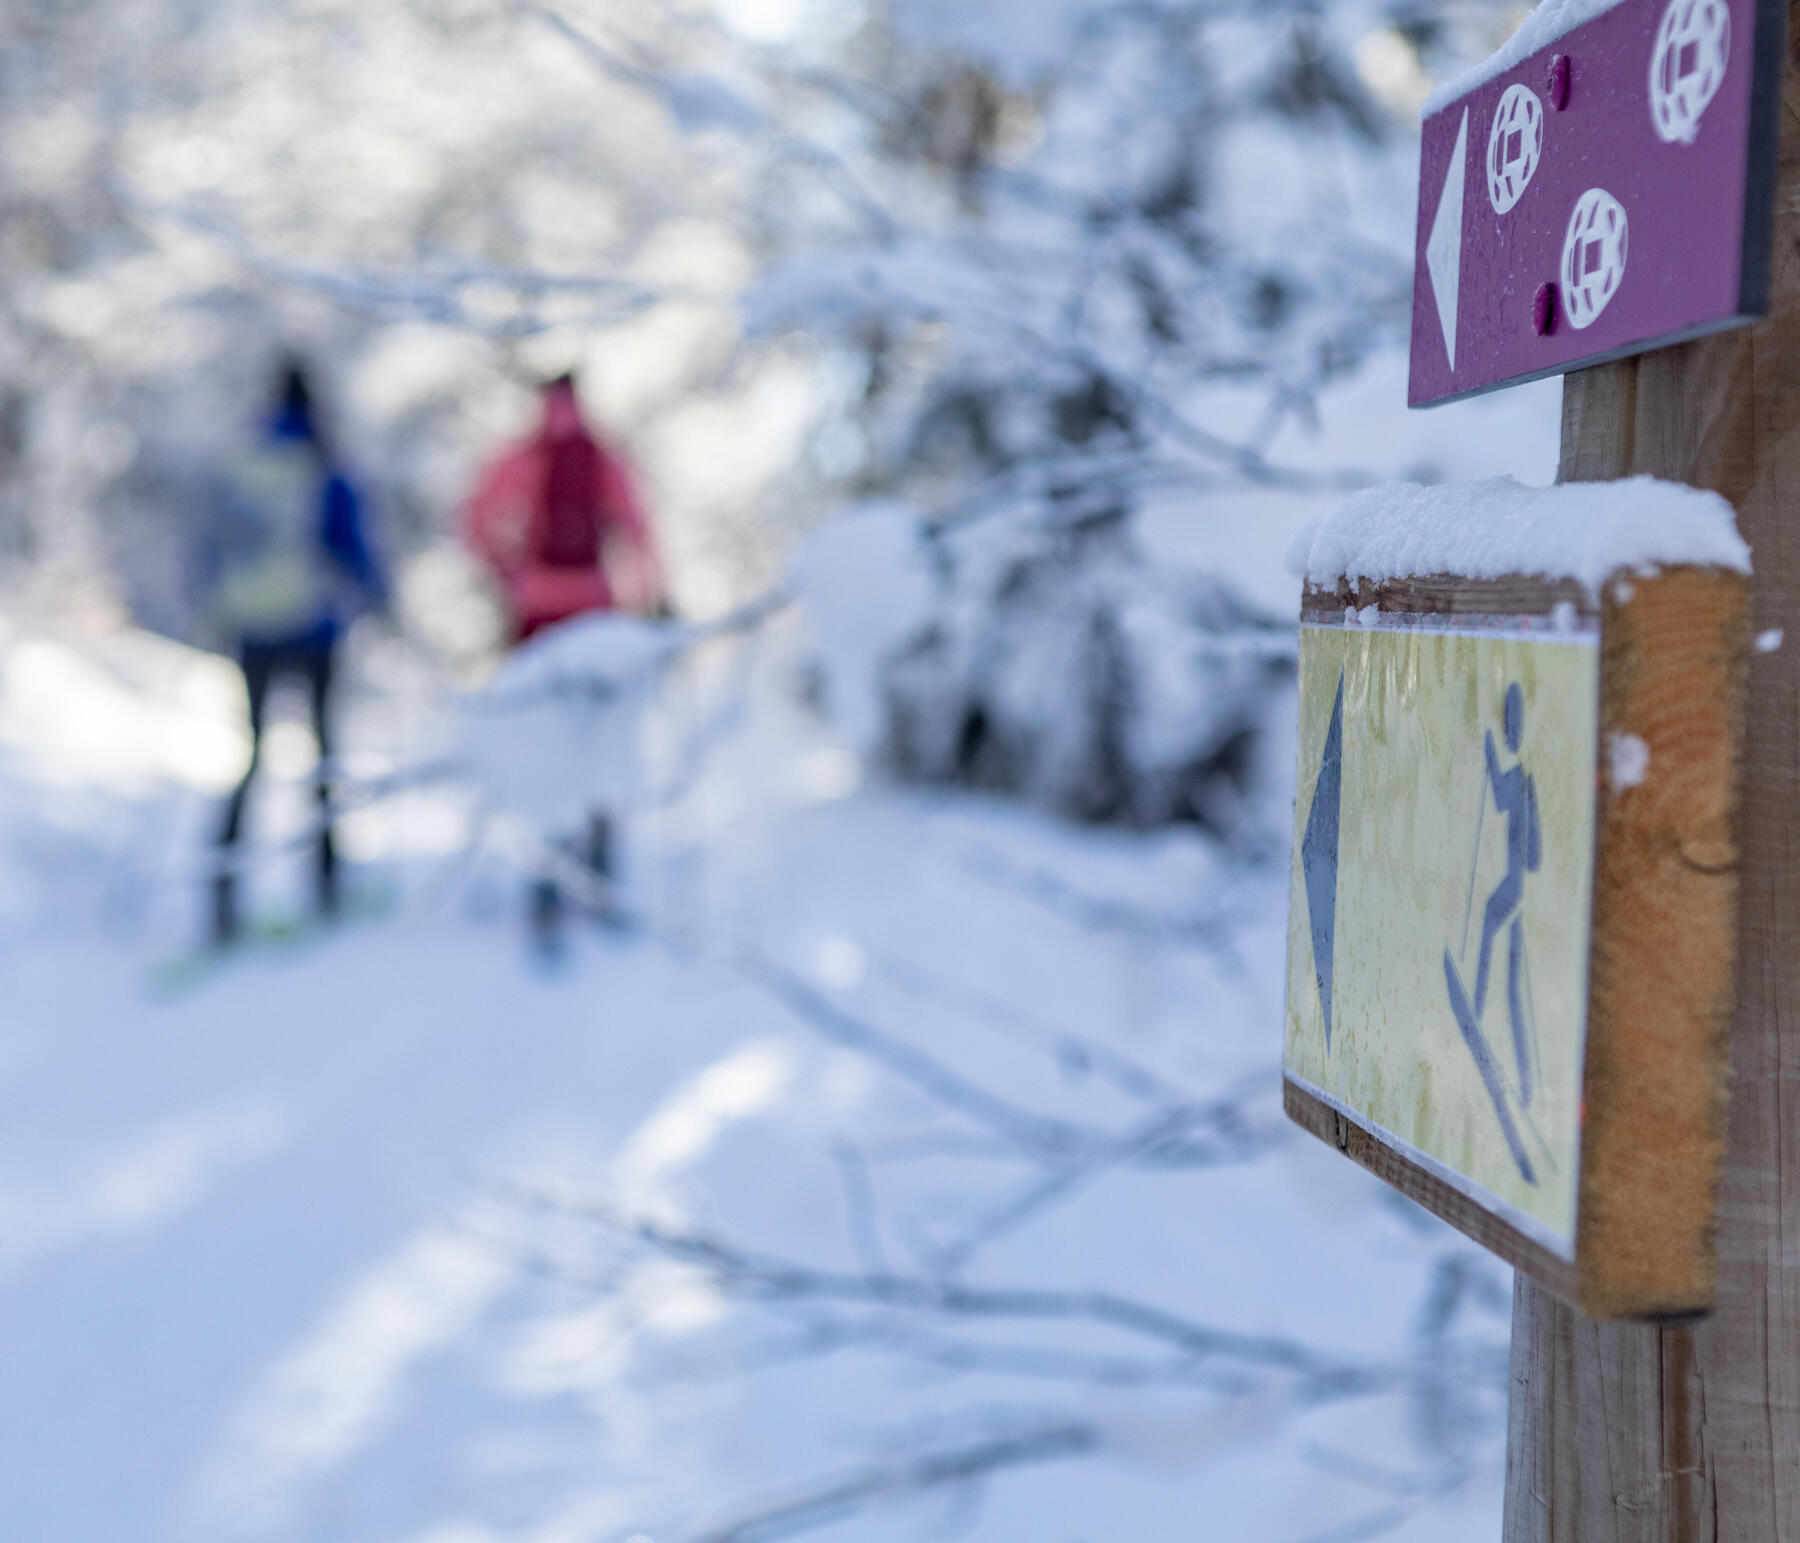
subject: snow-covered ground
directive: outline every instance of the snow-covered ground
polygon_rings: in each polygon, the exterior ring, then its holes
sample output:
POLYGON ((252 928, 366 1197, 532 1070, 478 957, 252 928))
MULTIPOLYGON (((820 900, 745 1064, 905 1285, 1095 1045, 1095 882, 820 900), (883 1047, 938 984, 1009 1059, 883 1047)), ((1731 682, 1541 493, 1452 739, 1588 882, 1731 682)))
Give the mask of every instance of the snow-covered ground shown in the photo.
MULTIPOLYGON (((1495 1533, 1507 1302, 1505 1274, 1279 1119, 1276 1079, 1286 869, 1234 867, 1197 834, 1083 831, 1001 804, 858 785, 853 765, 797 719, 764 731, 785 746, 777 766, 747 733, 677 811, 636 822, 629 845, 630 926, 581 932, 559 969, 534 965, 524 947, 515 874, 459 853, 470 803, 453 784, 422 789, 359 814, 348 835, 364 905, 337 930, 269 936, 218 967, 192 969, 201 841, 236 752, 229 677, 213 663, 133 635, 9 638, 1 715, 4 1018, 0 1020, 0 1477, 9 1537, 36 1540, 355 1539, 399 1543, 556 1543, 936 1535, 1002 1540, 1428 1539, 1495 1533)), ((345 763, 372 771, 428 756, 445 732, 418 683, 364 668, 345 763)), ((293 910, 274 836, 300 816, 305 744, 275 740, 256 871, 265 918, 293 910)))

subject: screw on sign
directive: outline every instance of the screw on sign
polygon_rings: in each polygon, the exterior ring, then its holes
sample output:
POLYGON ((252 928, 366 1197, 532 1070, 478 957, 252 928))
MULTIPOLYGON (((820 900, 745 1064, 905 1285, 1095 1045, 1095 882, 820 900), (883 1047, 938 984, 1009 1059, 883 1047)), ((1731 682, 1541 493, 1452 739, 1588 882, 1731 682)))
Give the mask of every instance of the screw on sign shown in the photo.
POLYGON ((1570 61, 1566 54, 1556 54, 1551 58, 1548 70, 1547 91, 1552 107, 1559 112, 1568 106, 1572 69, 1570 61))
POLYGON ((1556 286, 1546 281, 1538 287, 1533 299, 1533 329, 1540 336, 1546 335, 1554 328, 1556 316, 1556 286))

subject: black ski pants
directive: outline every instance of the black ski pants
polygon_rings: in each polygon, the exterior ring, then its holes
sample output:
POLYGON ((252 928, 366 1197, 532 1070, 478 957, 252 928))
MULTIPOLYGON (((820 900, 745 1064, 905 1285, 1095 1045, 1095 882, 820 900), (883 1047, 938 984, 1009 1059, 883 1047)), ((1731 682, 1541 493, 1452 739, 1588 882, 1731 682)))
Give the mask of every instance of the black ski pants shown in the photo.
POLYGON ((333 914, 337 903, 337 861, 331 825, 331 790, 326 768, 331 752, 329 709, 334 662, 330 644, 274 645, 246 642, 240 646, 238 658, 247 689, 252 752, 244 775, 228 801, 217 839, 222 858, 214 886, 214 932, 216 941, 228 942, 238 933, 237 886, 232 856, 241 836, 246 802, 259 765, 267 702, 271 686, 282 674, 298 677, 307 688, 312 725, 322 762, 315 784, 320 824, 315 869, 320 913, 333 914))

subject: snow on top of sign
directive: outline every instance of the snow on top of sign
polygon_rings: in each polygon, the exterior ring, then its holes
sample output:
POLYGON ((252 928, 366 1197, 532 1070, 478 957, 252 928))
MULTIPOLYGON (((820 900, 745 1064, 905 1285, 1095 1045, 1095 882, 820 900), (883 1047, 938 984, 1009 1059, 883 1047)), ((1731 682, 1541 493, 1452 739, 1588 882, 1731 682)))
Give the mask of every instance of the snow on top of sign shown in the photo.
POLYGON ((1290 573, 1327 588, 1341 578, 1375 581, 1438 574, 1490 579, 1519 573, 1576 580, 1595 593, 1610 573, 1691 563, 1750 571, 1750 551, 1738 533, 1730 504, 1715 493, 1642 476, 1620 481, 1529 487, 1510 477, 1453 485, 1390 484, 1364 490, 1297 533, 1286 557, 1290 573))
POLYGON ((1579 26, 1622 4, 1625 0, 1544 0, 1524 18, 1512 36, 1491 56, 1438 86, 1426 99, 1421 109, 1421 118, 1430 117, 1464 95, 1500 75, 1579 26))

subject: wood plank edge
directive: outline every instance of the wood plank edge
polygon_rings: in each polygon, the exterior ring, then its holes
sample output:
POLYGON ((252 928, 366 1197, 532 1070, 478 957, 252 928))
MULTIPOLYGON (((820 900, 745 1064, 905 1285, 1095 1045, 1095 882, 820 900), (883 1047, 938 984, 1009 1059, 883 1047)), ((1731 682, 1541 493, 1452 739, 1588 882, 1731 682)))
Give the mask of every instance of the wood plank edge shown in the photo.
POLYGON ((1303 587, 1301 614, 1374 605, 1384 612, 1439 616, 1554 617, 1563 606, 1572 618, 1591 625, 1600 615, 1599 599, 1581 581, 1520 574, 1473 581, 1445 573, 1377 581, 1340 578, 1330 587, 1307 582, 1303 587))
POLYGON ((1561 1259, 1458 1190, 1392 1148, 1283 1075, 1283 1107, 1290 1120, 1562 1298, 1574 1302, 1577 1288, 1575 1265, 1561 1259))
POLYGON ((1717 1199, 1724 1158, 1734 984, 1743 704, 1749 650, 1748 579, 1727 570, 1682 566, 1630 580, 1629 599, 1618 601, 1610 584, 1603 614, 1599 761, 1596 782, 1596 863, 1584 1101, 1598 1089, 1597 1118, 1584 1122, 1578 1214, 1578 1306, 1595 1318, 1691 1321, 1710 1312, 1715 1300, 1717 1199), (1620 914, 1626 900, 1639 912, 1682 919, 1685 944, 1710 933, 1706 957, 1687 960, 1688 975, 1647 998, 1639 983, 1667 973, 1655 928, 1620 914), (1687 795, 1674 801, 1645 798, 1653 786, 1622 793, 1610 786, 1608 741, 1613 734, 1643 730, 1651 737, 1649 779, 1687 795), (1640 1142, 1653 1130, 1705 1193, 1673 1204, 1670 1187, 1645 1183, 1640 1142), (1705 733, 1657 734, 1673 711, 1704 723, 1705 733), (1705 659, 1703 670, 1673 655, 1683 648, 1705 659), (1708 850, 1705 863, 1678 860, 1688 848, 1708 850))

